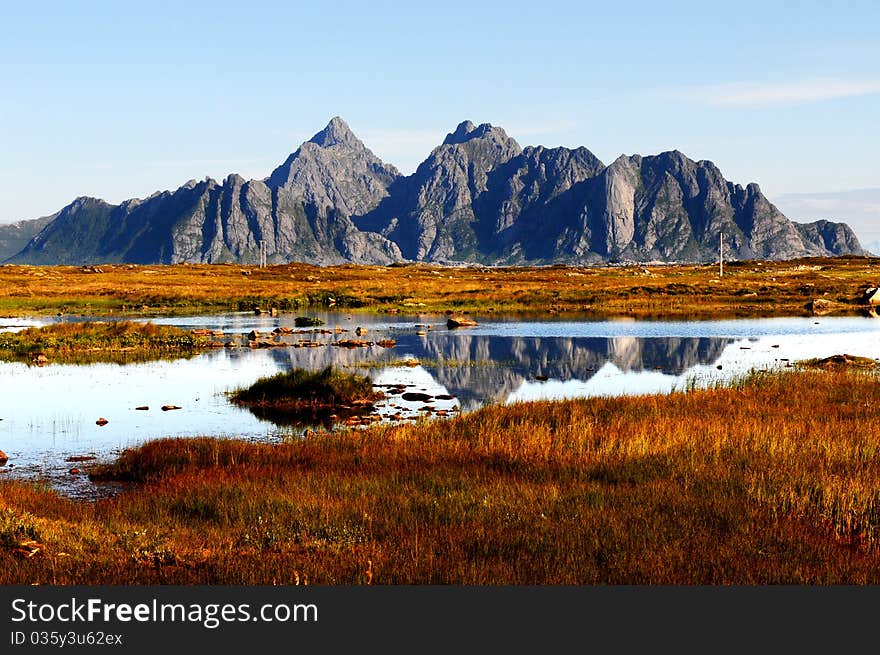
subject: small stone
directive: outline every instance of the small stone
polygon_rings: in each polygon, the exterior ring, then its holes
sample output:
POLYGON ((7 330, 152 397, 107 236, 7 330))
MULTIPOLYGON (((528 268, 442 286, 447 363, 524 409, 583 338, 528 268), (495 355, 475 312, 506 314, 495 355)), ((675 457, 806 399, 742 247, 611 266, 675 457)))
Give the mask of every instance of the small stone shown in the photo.
POLYGON ((169 405, 164 405, 161 407, 162 411, 176 410, 182 408, 179 406, 173 405, 167 404, 169 405))
POLYGON ((64 461, 74 463, 72 462, 77 462, 92 461, 97 459, 97 457, 93 455, 79 455, 75 456, 70 456, 64 461))
POLYGON ((106 424, 110 422, 105 418, 104 417, 100 417, 96 422, 97 425, 102 426, 106 425, 106 424))
POLYGON ((401 395, 402 399, 407 401, 424 402, 429 402, 433 400, 433 396, 425 393, 417 392, 408 392, 401 395))
POLYGON ((134 409, 141 411, 145 411, 149 410, 149 406, 143 405, 145 406, 139 406, 134 409))

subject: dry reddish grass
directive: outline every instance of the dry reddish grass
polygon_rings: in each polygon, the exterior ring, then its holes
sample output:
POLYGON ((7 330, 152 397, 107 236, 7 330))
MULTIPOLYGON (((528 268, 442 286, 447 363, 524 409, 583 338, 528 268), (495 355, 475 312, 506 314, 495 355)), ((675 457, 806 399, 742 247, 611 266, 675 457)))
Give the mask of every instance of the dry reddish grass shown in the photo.
POLYGON ((210 439, 156 441, 124 454, 108 473, 134 484, 125 494, 93 504, 70 501, 44 489, 8 482, 0 484, 0 581, 4 583, 111 584, 175 583, 240 584, 361 584, 371 578, 373 584, 877 584, 880 580, 880 387, 873 373, 817 371, 755 376, 731 387, 668 395, 494 406, 453 420, 314 435, 278 446, 210 439), (22 541, 37 541, 40 550, 30 558, 14 549, 22 541))

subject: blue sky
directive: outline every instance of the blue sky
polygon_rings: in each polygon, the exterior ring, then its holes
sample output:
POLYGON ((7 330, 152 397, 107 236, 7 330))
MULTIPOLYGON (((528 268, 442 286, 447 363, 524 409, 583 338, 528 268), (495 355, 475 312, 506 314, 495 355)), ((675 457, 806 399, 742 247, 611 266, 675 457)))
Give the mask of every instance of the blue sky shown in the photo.
MULTIPOLYGON (((621 154, 652 154, 675 147, 695 159, 714 160, 728 179, 741 183, 757 181, 772 200, 809 196, 880 187, 880 171, 875 158, 880 146, 880 2, 768 2, 545 2, 446 2, 417 5, 386 2, 160 2, 0 3, 0 222, 51 214, 78 195, 98 196, 114 202, 178 186, 189 179, 237 173, 262 178, 335 115, 341 115, 375 153, 408 174, 463 119, 500 125, 522 145, 587 146, 607 164, 621 154)), ((880 211, 869 211, 852 224, 864 241, 880 238, 880 211)))

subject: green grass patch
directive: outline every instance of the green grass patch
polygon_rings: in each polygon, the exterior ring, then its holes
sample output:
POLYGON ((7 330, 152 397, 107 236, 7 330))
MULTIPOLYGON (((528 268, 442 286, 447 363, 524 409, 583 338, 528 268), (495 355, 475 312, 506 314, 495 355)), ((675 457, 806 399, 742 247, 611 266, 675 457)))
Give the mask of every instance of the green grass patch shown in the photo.
POLYGON ((329 367, 319 371, 296 369, 261 378, 248 387, 235 390, 231 397, 233 402, 246 405, 297 405, 302 404, 325 405, 348 405, 359 402, 372 400, 376 398, 370 377, 342 372, 329 367))
POLYGON ((11 361, 39 362, 50 361, 74 362, 93 361, 117 361, 132 356, 141 360, 164 357, 170 354, 193 354, 208 346, 211 340, 176 327, 121 320, 117 321, 90 321, 70 323, 58 323, 40 327, 29 328, 18 332, 0 333, 0 359, 11 361))
POLYGON ((842 368, 865 369, 872 369, 877 368, 878 364, 877 360, 871 358, 846 354, 840 354, 822 358, 813 358, 797 361, 794 365, 804 368, 838 369, 842 368))
POLYGON ((311 316, 299 316, 294 319, 294 323, 296 327, 312 327, 319 326, 324 324, 323 320, 317 317, 311 316))

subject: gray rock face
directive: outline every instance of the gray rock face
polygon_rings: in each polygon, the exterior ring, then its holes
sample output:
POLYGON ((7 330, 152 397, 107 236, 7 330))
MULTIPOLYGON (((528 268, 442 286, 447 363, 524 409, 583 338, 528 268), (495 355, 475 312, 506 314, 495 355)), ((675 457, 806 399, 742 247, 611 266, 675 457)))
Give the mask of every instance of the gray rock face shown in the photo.
POLYGON ((394 167, 383 163, 357 139, 343 120, 335 116, 326 128, 304 144, 295 152, 265 180, 268 187, 279 191, 287 200, 315 207, 319 213, 326 216, 331 211, 348 216, 364 214, 375 206, 387 193, 388 187, 401 175, 394 167))
POLYGON ((850 227, 843 223, 832 222, 825 220, 819 220, 814 222, 805 224, 794 223, 802 237, 806 241, 824 246, 826 250, 833 252, 849 252, 860 255, 866 255, 870 254, 862 246, 850 227))
POLYGON ((0 224, 0 263, 22 250, 41 230, 58 216, 58 213, 36 219, 18 221, 10 224, 0 224))
MULTIPOLYGON (((9 261, 35 264, 257 262, 262 241, 270 263, 301 261, 323 265, 340 263, 387 264, 404 259, 435 262, 460 261, 499 264, 597 263, 611 261, 713 261, 723 233, 726 257, 733 259, 774 259, 866 253, 848 226, 821 220, 804 226, 791 221, 765 198, 756 183, 743 187, 727 181, 711 161, 693 161, 676 150, 653 156, 621 156, 607 167, 586 148, 521 147, 499 127, 462 121, 409 177, 374 156, 338 116, 263 180, 247 180, 232 174, 222 182, 191 180, 176 190, 112 205, 98 199, 79 198, 39 226, 23 224, 7 241, 9 253, 31 238, 9 261)), ((0 255, 5 234, 0 227, 0 255)))
POLYGON ((17 262, 78 264, 99 262, 186 263, 258 262, 262 240, 270 263, 302 261, 325 265, 349 262, 389 264, 402 258, 397 246, 380 235, 358 230, 350 219, 351 213, 366 213, 387 195, 388 186, 401 175, 393 167, 383 164, 351 132, 342 119, 334 118, 326 128, 299 148, 265 180, 249 180, 231 174, 221 183, 209 178, 200 182, 191 180, 175 191, 158 193, 144 200, 129 200, 115 207, 97 199, 81 198, 62 210, 55 221, 12 260, 17 262))
POLYGON ((355 222, 362 228, 379 232, 399 245, 402 253, 407 259, 426 261, 459 260, 479 260, 479 245, 475 225, 477 221, 475 210, 481 195, 487 191, 490 172, 521 153, 520 145, 501 129, 487 124, 476 126, 468 120, 458 125, 418 168, 414 174, 398 182, 392 189, 392 197, 378 206, 376 210, 355 222))

